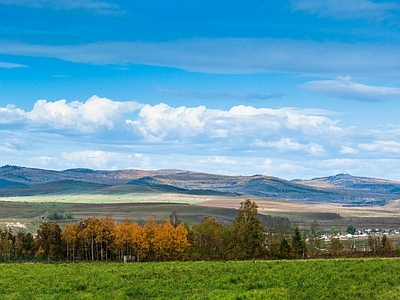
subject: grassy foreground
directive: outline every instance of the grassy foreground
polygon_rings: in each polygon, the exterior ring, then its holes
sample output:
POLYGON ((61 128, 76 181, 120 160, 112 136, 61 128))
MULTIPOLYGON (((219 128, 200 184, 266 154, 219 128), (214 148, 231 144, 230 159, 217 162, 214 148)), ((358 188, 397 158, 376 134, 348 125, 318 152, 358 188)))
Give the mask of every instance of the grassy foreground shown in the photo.
POLYGON ((130 264, 104 263, 34 264, 0 264, 0 294, 2 299, 400 299, 400 259, 355 259, 353 260, 264 261, 228 262, 144 263, 130 264))

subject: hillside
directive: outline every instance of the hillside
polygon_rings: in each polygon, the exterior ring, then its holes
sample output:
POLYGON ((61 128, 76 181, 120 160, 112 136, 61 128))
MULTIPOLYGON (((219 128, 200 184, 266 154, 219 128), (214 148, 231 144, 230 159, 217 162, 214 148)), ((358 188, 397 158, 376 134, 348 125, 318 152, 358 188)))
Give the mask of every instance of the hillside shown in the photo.
POLYGON ((59 193, 102 193, 106 194, 131 193, 143 191, 200 195, 223 195, 238 196, 249 195, 264 198, 284 199, 294 201, 312 203, 332 203, 361 206, 370 205, 384 205, 390 201, 400 198, 400 183, 398 182, 381 179, 362 177, 357 177, 345 174, 340 174, 333 176, 316 178, 308 180, 296 180, 290 181, 274 177, 261 175, 247 176, 231 176, 201 173, 179 170, 160 170, 154 171, 132 170, 106 170, 72 169, 61 171, 35 169, 8 165, 0 168, 0 196, 27 195, 59 193))
POLYGON ((313 187, 336 189, 341 189, 371 192, 389 194, 400 194, 400 184, 399 182, 382 179, 366 177, 360 177, 352 176, 348 174, 338 174, 334 176, 322 177, 314 178, 310 180, 294 180, 293 182, 313 187))

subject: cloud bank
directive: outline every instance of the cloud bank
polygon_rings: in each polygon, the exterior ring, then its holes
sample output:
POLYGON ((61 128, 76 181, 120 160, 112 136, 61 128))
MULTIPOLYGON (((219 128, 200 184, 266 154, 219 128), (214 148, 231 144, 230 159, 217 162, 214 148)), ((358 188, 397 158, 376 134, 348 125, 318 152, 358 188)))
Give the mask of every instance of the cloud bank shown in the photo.
POLYGON ((378 102, 389 99, 400 99, 400 88, 387 87, 377 86, 373 86, 362 84, 356 83, 352 81, 350 76, 346 76, 344 77, 340 76, 333 80, 327 80, 311 81, 301 85, 302 88, 330 96, 340 97, 341 98, 358 100, 370 102, 378 102))
MULTIPOLYGON (((345 172, 364 175, 381 173, 377 162, 386 161, 394 166, 399 166, 400 140, 399 128, 392 125, 366 129, 354 127, 341 127, 339 121, 328 116, 340 116, 324 110, 285 108, 275 109, 238 105, 226 110, 220 109, 210 109, 205 106, 183 107, 173 107, 163 103, 152 105, 130 101, 122 102, 96 96, 92 96, 84 102, 60 100, 53 102, 39 99, 29 112, 10 104, 0 108, 0 163, 55 168, 86 167, 99 169, 132 168, 152 169, 177 168, 227 174, 253 174, 260 173, 287 178, 296 177, 298 173, 311 176, 319 176, 322 170, 331 174, 345 172)), ((394 168, 392 173, 381 177, 389 178, 400 174, 394 168)))
POLYGON ((0 54, 45 57, 49 57, 78 63, 101 64, 138 64, 176 68, 188 71, 221 74, 234 74, 268 72, 282 72, 312 74, 334 75, 343 73, 364 76, 371 76, 398 77, 398 70, 400 66, 400 57, 398 53, 398 45, 384 44, 350 44, 334 42, 318 42, 306 40, 280 39, 267 38, 263 39, 229 38, 202 38, 196 39, 162 42, 101 42, 89 44, 57 46, 28 44, 8 41, 2 41, 0 48, 0 54))

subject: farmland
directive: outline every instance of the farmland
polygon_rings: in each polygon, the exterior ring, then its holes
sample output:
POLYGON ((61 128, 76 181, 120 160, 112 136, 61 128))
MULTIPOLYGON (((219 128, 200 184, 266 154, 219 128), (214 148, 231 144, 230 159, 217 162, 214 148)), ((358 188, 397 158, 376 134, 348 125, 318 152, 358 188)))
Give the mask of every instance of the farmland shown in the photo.
POLYGON ((73 215, 73 219, 59 220, 62 227, 69 222, 76 222, 93 216, 100 217, 110 214, 118 222, 128 219, 141 222, 150 218, 168 219, 171 212, 176 212, 182 221, 192 224, 201 222, 204 217, 215 217, 219 222, 228 223, 234 219, 241 202, 248 198, 257 203, 259 214, 263 222, 274 216, 289 219, 292 225, 297 224, 300 228, 308 230, 313 221, 318 221, 323 230, 328 231, 334 226, 345 232, 347 224, 352 224, 359 229, 375 228, 388 229, 400 228, 400 212, 399 197, 400 183, 375 178, 355 177, 345 174, 303 181, 290 181, 267 176, 226 176, 177 170, 144 171, 136 170, 100 171, 81 169, 58 171, 35 169, 13 166, 2 166, 0 171, 0 228, 7 225, 25 226, 30 232, 35 232, 46 213, 56 212, 66 214, 67 212, 73 215))
POLYGON ((72 213, 74 218, 70 220, 62 220, 60 225, 69 222, 75 222, 93 216, 101 217, 110 214, 118 221, 129 219, 136 221, 145 221, 149 218, 168 219, 171 212, 177 212, 182 221, 186 221, 191 224, 201 222, 204 216, 214 217, 225 223, 233 220, 242 201, 247 198, 257 203, 260 217, 277 216, 289 219, 292 224, 298 224, 301 228, 308 229, 314 220, 319 222, 324 230, 329 230, 333 225, 344 231, 347 225, 351 223, 358 228, 381 228, 388 229, 400 227, 400 212, 398 202, 394 201, 384 206, 349 207, 324 203, 314 204, 300 203, 276 199, 266 199, 254 197, 236 196, 199 195, 164 193, 124 193, 90 194, 70 193, 72 194, 57 194, 26 196, 18 196, 0 197, 0 228, 7 224, 20 223, 25 225, 30 231, 35 232, 42 216, 47 212, 55 211, 72 213))
POLYGON ((0 292, 3 299, 362 299, 400 299, 400 259, 348 259, 341 260, 254 261, 234 262, 185 262, 124 264, 112 263, 46 264, 0 264, 0 292))

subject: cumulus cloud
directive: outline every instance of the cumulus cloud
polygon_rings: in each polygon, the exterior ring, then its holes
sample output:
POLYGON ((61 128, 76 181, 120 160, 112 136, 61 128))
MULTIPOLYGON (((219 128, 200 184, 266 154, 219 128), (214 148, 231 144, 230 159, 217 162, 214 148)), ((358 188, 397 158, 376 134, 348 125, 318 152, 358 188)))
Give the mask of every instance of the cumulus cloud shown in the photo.
POLYGON ((399 10, 400 7, 397 3, 388 1, 384 2, 376 2, 368 0, 326 0, 322 1, 308 0, 292 0, 292 10, 307 11, 313 14, 318 14, 319 17, 330 17, 341 20, 348 19, 360 19, 379 20, 392 17, 391 10, 399 10))
POLYGON ((25 68, 29 66, 27 66, 22 64, 6 62, 1 62, 0 60, 0 68, 10 69, 17 68, 25 68))
POLYGON ((338 121, 333 121, 324 116, 308 115, 295 109, 286 108, 280 109, 258 108, 241 105, 232 107, 230 110, 212 109, 208 109, 202 106, 192 108, 183 106, 175 108, 162 103, 153 106, 149 105, 145 105, 140 111, 137 120, 127 120, 126 123, 132 127, 132 129, 140 131, 144 138, 150 140, 172 140, 198 138, 204 136, 215 138, 230 138, 230 139, 251 137, 255 135, 262 136, 268 136, 277 132, 288 130, 289 131, 301 131, 310 135, 331 132, 339 129, 335 126, 338 121))
POLYGON ((292 108, 270 109, 242 105, 234 106, 230 110, 210 109, 204 106, 190 107, 183 106, 173 107, 163 103, 154 105, 142 104, 132 101, 121 102, 93 96, 85 102, 60 100, 56 101, 38 100, 31 111, 25 111, 12 105, 0 108, 0 124, 19 126, 26 126, 39 130, 68 131, 72 134, 98 133, 112 130, 116 133, 129 132, 138 138, 149 141, 209 141, 229 138, 234 142, 236 138, 254 140, 254 136, 265 137, 286 132, 300 132, 310 136, 331 133, 342 130, 337 126, 338 120, 333 120, 322 114, 326 111, 314 110, 303 110, 292 108), (131 117, 135 112, 135 118, 131 117))
POLYGON ((398 69, 400 69, 400 58, 398 54, 398 45, 376 44, 350 44, 335 42, 318 42, 306 40, 275 39, 269 38, 261 39, 241 38, 200 38, 184 40, 161 42, 102 42, 89 44, 56 46, 28 44, 11 41, 1 41, 0 46, 0 53, 4 54, 43 57, 51 57, 73 62, 97 64, 139 64, 168 67, 172 67, 195 72, 218 73, 229 73, 287 72, 330 75, 341 73, 368 76, 398 76, 398 69))
POLYGON ((31 111, 26 112, 12 105, 0 109, 0 124, 8 124, 20 122, 30 123, 28 125, 38 128, 48 128, 58 130, 67 129, 79 132, 93 132, 100 129, 105 129, 109 130, 114 129, 117 123, 122 122, 121 115, 138 110, 142 105, 132 101, 124 102, 113 101, 109 99, 93 96, 83 103, 79 101, 68 102, 64 100, 49 102, 45 100, 38 100, 31 111))
POLYGON ((305 89, 327 95, 332 96, 349 99, 372 102, 377 102, 382 101, 388 99, 400 99, 400 88, 376 86, 372 86, 353 82, 350 76, 346 76, 344 77, 340 76, 333 80, 328 80, 310 81, 300 86, 305 89))
POLYGON ((25 122, 26 118, 26 114, 23 110, 18 108, 14 105, 9 104, 5 107, 0 107, 0 125, 3 124, 12 124, 21 123, 25 122))
MULTIPOLYGON (((51 102, 44 100, 38 100, 31 111, 25 111, 12 105, 0 108, 0 160, 4 163, 20 164, 38 167, 43 166, 55 168, 85 167, 98 169, 111 168, 180 168, 228 174, 249 174, 260 173, 287 178, 296 178, 299 174, 320 176, 338 173, 380 174, 384 171, 378 168, 377 159, 387 159, 394 166, 400 165, 396 160, 400 150, 400 143, 398 127, 390 124, 368 129, 356 127, 342 128, 337 121, 328 117, 329 111, 310 109, 283 108, 275 109, 238 105, 226 110, 220 109, 210 109, 204 106, 189 107, 183 106, 173 107, 163 103, 152 105, 133 102, 121 102, 95 96, 84 102, 60 100, 51 102)), ((393 170, 391 176, 400 175, 393 170)))

